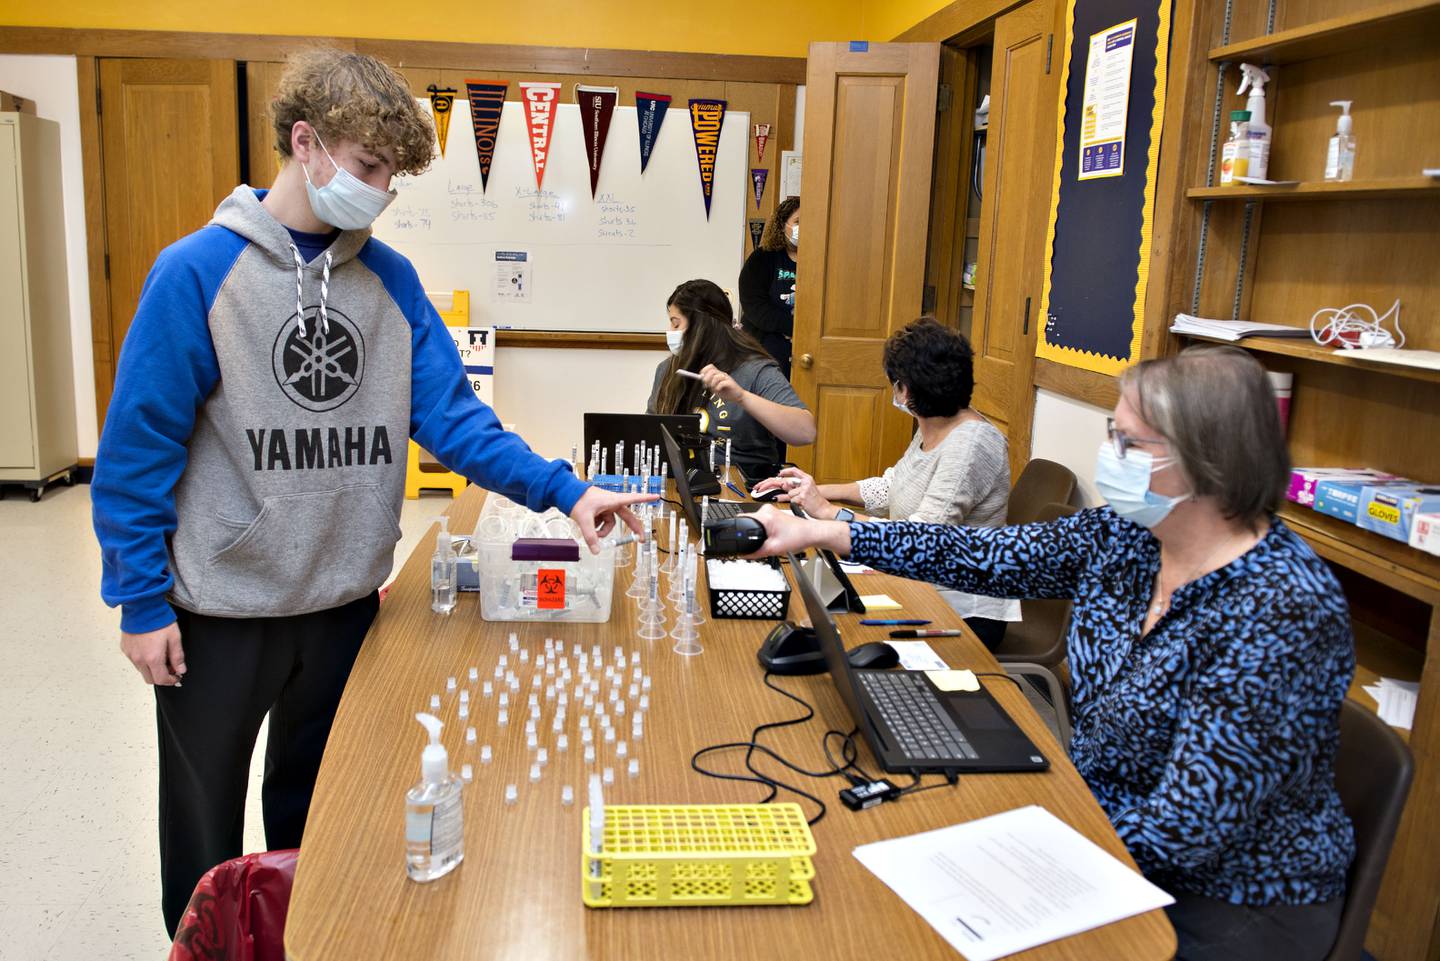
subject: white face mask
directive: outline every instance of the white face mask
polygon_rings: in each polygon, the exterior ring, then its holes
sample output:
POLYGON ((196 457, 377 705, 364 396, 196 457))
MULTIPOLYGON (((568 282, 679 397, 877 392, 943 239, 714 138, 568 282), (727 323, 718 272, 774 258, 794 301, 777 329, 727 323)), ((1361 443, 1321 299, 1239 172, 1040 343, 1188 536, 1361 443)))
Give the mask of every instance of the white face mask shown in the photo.
POLYGON ((666 338, 667 346, 672 355, 678 355, 682 347, 684 330, 668 329, 666 332, 666 338))
POLYGON ((790 244, 798 248, 799 224, 797 223, 790 228, 788 232, 789 240, 790 244))
POLYGON ((892 405, 906 414, 913 416, 913 413, 907 405, 907 404, 901 401, 897 390, 892 392, 892 405))
POLYGON ((1165 496, 1150 490, 1151 475, 1176 464, 1175 458, 1156 459, 1148 452, 1130 449, 1122 459, 1109 440, 1102 442, 1098 450, 1095 477, 1096 488, 1118 515, 1147 528, 1152 528, 1164 520, 1177 505, 1189 499, 1192 495, 1165 496))
POLYGON ((336 170, 328 184, 317 188, 311 179, 308 170, 302 167, 306 177, 309 202, 316 217, 323 222, 344 230, 367 229, 396 197, 396 191, 382 191, 365 183, 337 164, 317 134, 316 139, 336 170))

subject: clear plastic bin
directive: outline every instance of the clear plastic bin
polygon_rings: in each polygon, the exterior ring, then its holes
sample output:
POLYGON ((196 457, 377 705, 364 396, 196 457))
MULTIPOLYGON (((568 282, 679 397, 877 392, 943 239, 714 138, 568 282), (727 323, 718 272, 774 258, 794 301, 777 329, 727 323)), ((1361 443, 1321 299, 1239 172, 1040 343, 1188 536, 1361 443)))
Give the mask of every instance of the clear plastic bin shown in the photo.
POLYGON ((554 508, 540 515, 499 495, 490 494, 476 526, 473 541, 478 555, 481 616, 486 620, 503 622, 556 621, 560 622, 603 623, 609 620, 614 586, 615 546, 604 541, 599 555, 592 554, 581 537, 578 525, 554 508), (578 543, 579 561, 512 561, 513 543, 520 538, 568 538, 578 543))

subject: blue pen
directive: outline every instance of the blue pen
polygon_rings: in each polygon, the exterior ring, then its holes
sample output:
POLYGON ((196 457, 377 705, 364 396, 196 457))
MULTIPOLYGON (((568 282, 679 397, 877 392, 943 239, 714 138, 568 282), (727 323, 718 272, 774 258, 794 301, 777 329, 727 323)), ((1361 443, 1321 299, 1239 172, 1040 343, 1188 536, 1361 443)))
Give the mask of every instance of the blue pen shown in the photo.
POLYGON ((859 624, 867 626, 922 626, 931 624, 931 620, 915 619, 862 619, 859 624))
POLYGON ((748 499, 746 493, 731 482, 727 480, 726 485, 732 492, 744 499, 748 499))

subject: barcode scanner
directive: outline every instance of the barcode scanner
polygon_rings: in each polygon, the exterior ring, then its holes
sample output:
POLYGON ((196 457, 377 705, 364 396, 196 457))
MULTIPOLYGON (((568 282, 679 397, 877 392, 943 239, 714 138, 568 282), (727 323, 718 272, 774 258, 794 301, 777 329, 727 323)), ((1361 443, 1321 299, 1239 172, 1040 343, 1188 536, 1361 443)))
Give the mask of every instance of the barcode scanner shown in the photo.
POLYGON ((706 556, 748 555, 757 552, 766 540, 766 532, 762 523, 753 517, 744 514, 707 523, 702 531, 706 556))

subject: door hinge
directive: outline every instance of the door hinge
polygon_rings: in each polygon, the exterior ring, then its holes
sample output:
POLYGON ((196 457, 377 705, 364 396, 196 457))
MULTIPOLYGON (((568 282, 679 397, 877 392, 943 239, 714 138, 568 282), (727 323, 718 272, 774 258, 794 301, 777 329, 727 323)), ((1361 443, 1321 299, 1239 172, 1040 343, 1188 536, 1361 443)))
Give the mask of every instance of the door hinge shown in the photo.
POLYGON ((938 87, 937 96, 937 113, 943 113, 947 111, 951 108, 953 100, 953 90, 950 84, 946 83, 940 83, 938 87))
POLYGON ((1047 41, 1045 67, 1044 74, 1049 75, 1051 71, 1054 34, 1051 33, 1047 35, 1047 41))
POLYGON ((108 281, 111 275, 110 264, 110 256, 107 251, 103 256, 104 274, 105 279, 108 281))
POLYGON ((1031 310, 1032 298, 1027 296, 1025 300, 1022 328, 1022 336, 1028 336, 1029 323, 1031 310))
POLYGON ((932 314, 935 309, 937 301, 937 291, 935 286, 927 284, 923 287, 921 312, 924 314, 932 314))

